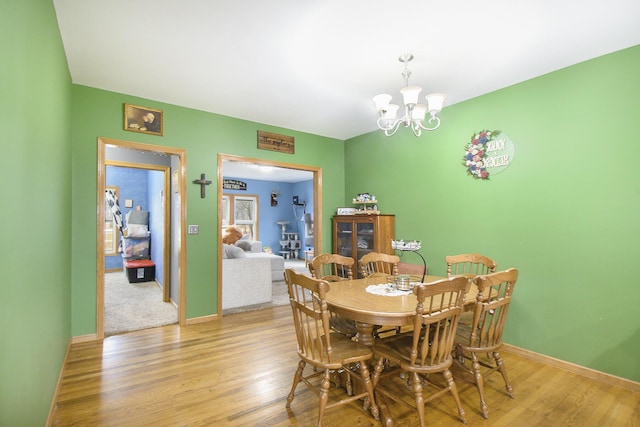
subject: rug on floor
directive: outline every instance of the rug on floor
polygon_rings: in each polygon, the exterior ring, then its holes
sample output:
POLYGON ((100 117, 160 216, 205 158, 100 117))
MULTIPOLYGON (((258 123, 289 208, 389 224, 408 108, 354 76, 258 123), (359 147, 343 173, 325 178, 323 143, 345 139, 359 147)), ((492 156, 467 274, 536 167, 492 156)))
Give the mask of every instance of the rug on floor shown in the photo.
POLYGON ((162 290, 155 281, 134 283, 129 283, 124 272, 105 273, 104 323, 104 332, 106 336, 177 323, 178 319, 177 308, 173 303, 162 302, 162 290))

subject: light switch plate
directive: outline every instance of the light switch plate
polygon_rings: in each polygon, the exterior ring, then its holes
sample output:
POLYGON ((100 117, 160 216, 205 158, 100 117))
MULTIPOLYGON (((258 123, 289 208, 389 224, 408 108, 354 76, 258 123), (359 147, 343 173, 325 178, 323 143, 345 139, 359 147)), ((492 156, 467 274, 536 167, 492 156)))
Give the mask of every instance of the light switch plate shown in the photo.
POLYGON ((199 232, 199 225, 188 225, 188 234, 198 234, 199 232))

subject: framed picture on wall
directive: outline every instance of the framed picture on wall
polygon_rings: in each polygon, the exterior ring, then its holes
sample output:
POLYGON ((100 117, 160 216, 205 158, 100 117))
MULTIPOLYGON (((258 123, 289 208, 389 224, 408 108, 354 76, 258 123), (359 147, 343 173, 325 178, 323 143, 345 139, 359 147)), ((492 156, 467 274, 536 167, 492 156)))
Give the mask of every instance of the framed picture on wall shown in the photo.
POLYGON ((146 107, 143 107, 130 104, 124 104, 124 129, 128 131, 146 133, 161 136, 163 136, 163 111, 146 107))

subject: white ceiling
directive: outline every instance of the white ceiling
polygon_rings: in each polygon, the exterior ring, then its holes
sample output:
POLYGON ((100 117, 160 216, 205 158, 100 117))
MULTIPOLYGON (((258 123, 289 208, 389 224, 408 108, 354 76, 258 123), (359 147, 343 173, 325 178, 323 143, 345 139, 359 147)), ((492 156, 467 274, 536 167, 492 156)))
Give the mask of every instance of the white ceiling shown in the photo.
POLYGON ((294 183, 308 181, 313 179, 313 173, 308 171, 278 167, 267 166, 249 163, 224 160, 223 165, 224 177, 233 178, 238 178, 281 182, 294 183))
POLYGON ((398 102, 403 81, 398 57, 405 52, 413 53, 411 84, 422 86, 425 93, 442 92, 449 94, 445 107, 597 56, 640 44, 640 0, 531 0, 524 2, 509 0, 408 0, 398 3, 385 0, 180 0, 135 1, 127 0, 53 0, 71 73, 74 83, 343 140, 375 130, 376 115, 371 98, 378 93, 387 92, 398 102))

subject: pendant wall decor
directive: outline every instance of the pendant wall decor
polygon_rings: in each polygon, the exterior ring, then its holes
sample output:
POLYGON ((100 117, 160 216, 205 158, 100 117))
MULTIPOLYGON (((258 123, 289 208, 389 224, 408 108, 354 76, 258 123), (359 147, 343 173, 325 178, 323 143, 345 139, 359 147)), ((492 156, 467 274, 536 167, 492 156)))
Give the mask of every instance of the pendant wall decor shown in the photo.
POLYGON ((499 130, 483 130, 473 134, 470 141, 464 148, 465 151, 462 163, 467 170, 467 174, 471 176, 475 179, 488 180, 490 176, 500 173, 507 169, 512 162, 515 154, 515 148, 513 143, 505 133, 499 130))

